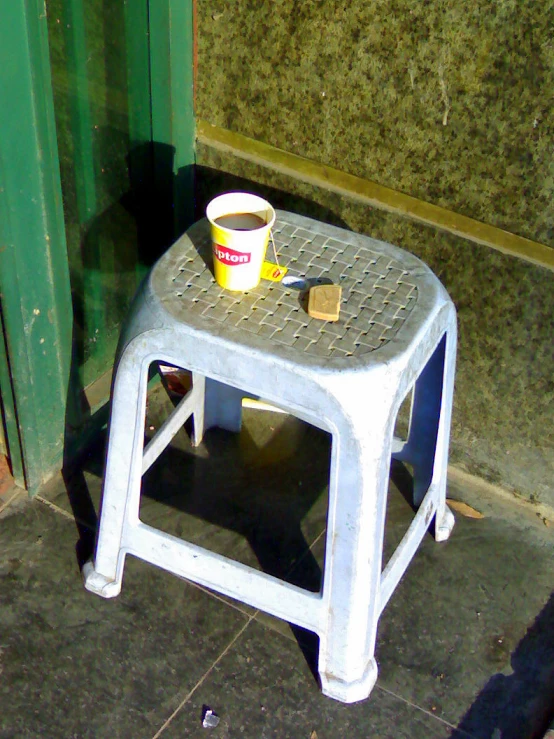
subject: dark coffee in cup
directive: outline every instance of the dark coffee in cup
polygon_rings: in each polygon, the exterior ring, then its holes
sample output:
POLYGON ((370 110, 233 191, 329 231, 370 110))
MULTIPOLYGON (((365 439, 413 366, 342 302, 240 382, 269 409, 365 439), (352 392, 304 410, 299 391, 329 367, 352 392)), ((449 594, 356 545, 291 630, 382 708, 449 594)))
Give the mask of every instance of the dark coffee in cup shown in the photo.
POLYGON ((215 219, 215 223, 221 227, 236 231, 249 231, 258 229, 266 225, 266 221, 259 216, 253 213, 235 213, 220 216, 215 219))

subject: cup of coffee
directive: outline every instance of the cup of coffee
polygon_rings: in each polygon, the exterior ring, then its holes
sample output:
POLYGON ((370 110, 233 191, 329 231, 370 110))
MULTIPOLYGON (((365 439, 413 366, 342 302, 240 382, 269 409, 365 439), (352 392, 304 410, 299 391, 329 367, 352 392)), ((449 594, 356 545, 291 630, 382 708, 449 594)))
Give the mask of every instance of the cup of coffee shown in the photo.
POLYGON ((275 210, 264 198, 248 193, 240 192, 233 192, 218 196, 207 205, 206 215, 210 224, 211 232, 215 279, 220 286, 235 291, 245 291, 256 287, 260 281, 261 273, 271 229, 275 221, 275 210))

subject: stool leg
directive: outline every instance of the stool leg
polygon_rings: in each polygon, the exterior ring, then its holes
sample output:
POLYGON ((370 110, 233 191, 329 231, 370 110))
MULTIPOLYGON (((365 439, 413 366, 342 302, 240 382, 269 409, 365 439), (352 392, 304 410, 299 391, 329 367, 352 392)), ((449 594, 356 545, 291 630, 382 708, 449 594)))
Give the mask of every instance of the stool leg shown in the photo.
POLYGON ((444 541, 450 536, 454 523, 454 517, 446 505, 446 486, 448 453, 451 419, 456 351, 456 332, 454 327, 444 335, 427 364, 416 381, 412 411, 409 438, 399 457, 412 465, 414 472, 414 505, 419 506, 431 486, 436 486, 437 508, 435 519, 435 537, 437 541, 444 541))
POLYGON ((121 589, 125 552, 121 547, 125 525, 139 519, 140 492, 142 475, 142 457, 144 441, 144 431, 148 367, 143 367, 133 351, 128 349, 123 355, 118 366, 113 391, 108 446, 99 527, 94 562, 88 562, 83 568, 86 589, 108 598, 118 595, 121 589))
MULTIPOLYGON (((194 441, 195 445, 199 444, 204 434, 209 428, 217 427, 234 432, 240 432, 242 423, 242 399, 245 394, 243 391, 210 378, 204 378, 204 403, 203 412, 195 415, 194 421, 195 435, 194 441)), ((197 375, 193 373, 193 383, 197 383, 197 375)))
POLYGON ((202 441, 205 428, 205 393, 206 379, 203 375, 193 372, 192 374, 193 388, 193 392, 196 396, 196 400, 193 412, 193 430, 192 443, 195 447, 199 446, 202 441))
POLYGON ((374 656, 379 611, 379 594, 392 436, 392 421, 388 430, 375 441, 376 448, 364 448, 352 433, 349 439, 343 432, 333 445, 329 501, 329 510, 323 591, 324 617, 320 632, 319 670, 323 694, 332 698, 349 703, 365 699, 370 693, 377 679, 377 666, 374 656))
POLYGON ((457 342, 457 334, 455 319, 452 326, 445 335, 445 349, 442 406, 439 424, 435 454, 435 472, 439 478, 437 482, 439 488, 438 493, 439 497, 435 519, 435 541, 440 542, 445 541, 449 538, 455 523, 455 518, 446 503, 447 471, 453 400, 457 342))

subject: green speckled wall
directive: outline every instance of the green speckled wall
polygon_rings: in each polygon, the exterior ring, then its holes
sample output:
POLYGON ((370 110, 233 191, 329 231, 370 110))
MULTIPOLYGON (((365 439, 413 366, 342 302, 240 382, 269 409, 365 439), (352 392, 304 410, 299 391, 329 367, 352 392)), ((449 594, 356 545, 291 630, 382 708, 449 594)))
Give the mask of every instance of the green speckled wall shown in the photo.
MULTIPOLYGON (((275 0, 272 4, 241 0, 234 4, 199 1, 199 63, 196 112, 200 118, 539 241, 554 246, 553 96, 554 82, 553 7, 547 2, 457 3, 357 2, 275 0)), ((199 146, 200 205, 214 193, 242 185, 266 194, 275 204, 398 244, 422 257, 444 282, 459 310, 460 342, 451 458, 455 463, 526 498, 554 505, 554 345, 553 336, 554 296, 552 272, 354 202, 199 146)))
POLYGON ((228 2, 199 0, 199 79, 196 114, 212 123, 320 161, 525 236, 554 245, 553 91, 554 87, 554 6, 545 0, 466 1, 354 0, 288 0, 228 2))

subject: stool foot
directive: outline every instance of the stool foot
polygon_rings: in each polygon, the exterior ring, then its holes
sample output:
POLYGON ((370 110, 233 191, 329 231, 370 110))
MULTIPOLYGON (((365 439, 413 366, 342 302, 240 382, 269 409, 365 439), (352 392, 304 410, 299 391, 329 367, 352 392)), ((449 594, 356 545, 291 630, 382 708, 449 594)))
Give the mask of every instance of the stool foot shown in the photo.
POLYGON ((435 540, 438 542, 445 542, 449 537, 455 524, 455 517, 446 504, 441 508, 443 509, 437 511, 435 519, 435 540))
POLYGON ((110 580, 95 570, 91 559, 83 565, 82 571, 82 575, 86 589, 105 598, 112 598, 120 594, 122 584, 121 581, 114 580, 110 580))
POLYGON ((370 658, 363 675, 360 679, 348 682, 328 674, 320 674, 321 685, 322 693, 326 696, 344 703, 352 703, 367 699, 371 692, 376 682, 378 674, 377 664, 374 658, 370 658))

